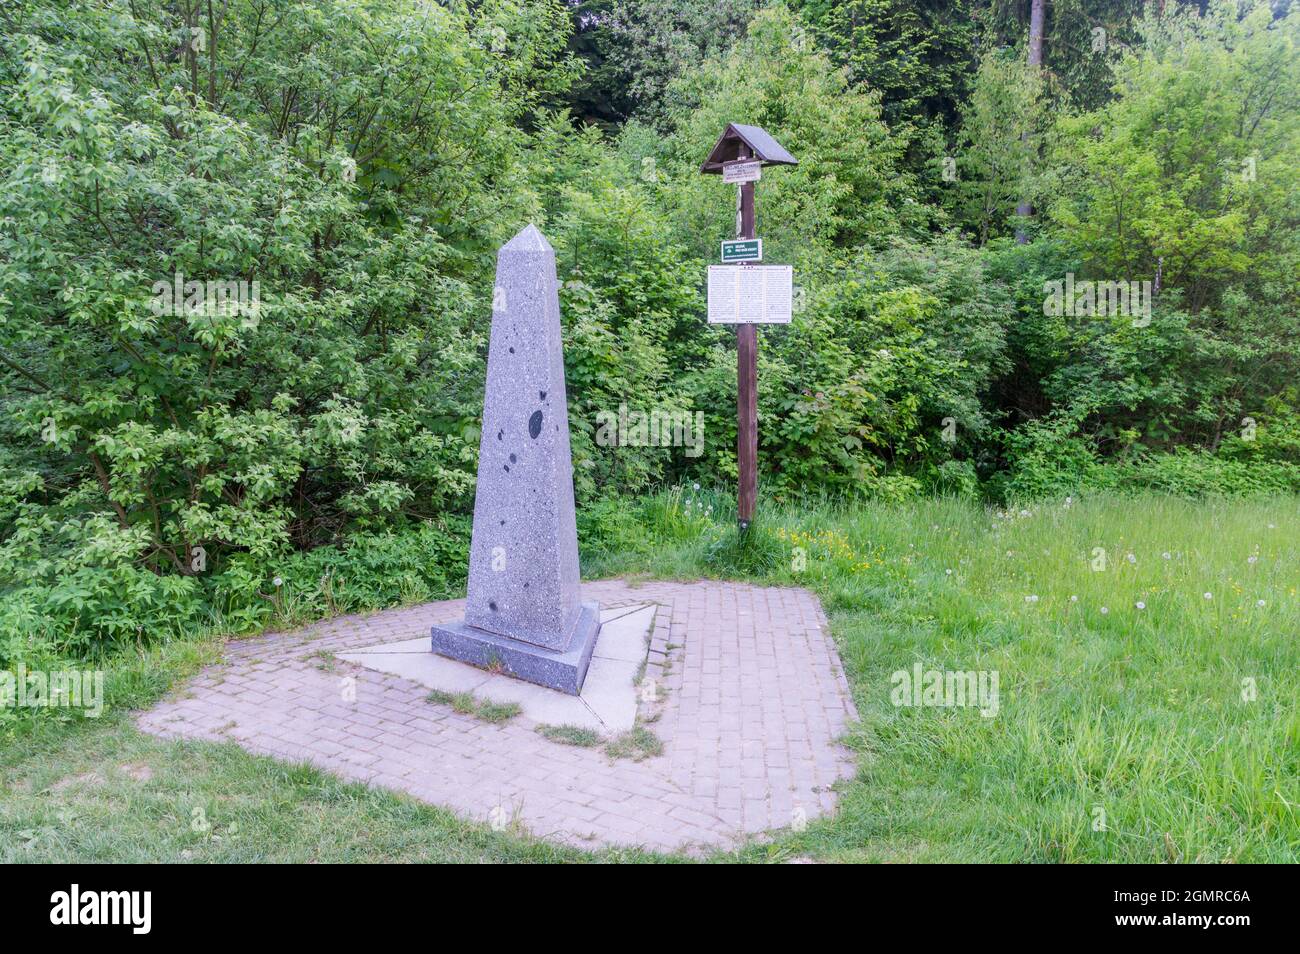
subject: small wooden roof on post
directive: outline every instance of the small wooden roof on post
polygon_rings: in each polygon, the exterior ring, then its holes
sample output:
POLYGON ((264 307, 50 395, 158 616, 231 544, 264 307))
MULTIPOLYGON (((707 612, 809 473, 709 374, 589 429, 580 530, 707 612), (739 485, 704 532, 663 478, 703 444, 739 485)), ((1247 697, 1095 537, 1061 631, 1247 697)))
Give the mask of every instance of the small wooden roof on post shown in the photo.
POLYGON ((777 165, 797 165, 798 161, 768 133, 761 127, 731 123, 726 128, 700 169, 703 174, 721 174, 724 166, 741 159, 740 150, 741 145, 748 147, 752 158, 760 160, 764 166, 777 165))

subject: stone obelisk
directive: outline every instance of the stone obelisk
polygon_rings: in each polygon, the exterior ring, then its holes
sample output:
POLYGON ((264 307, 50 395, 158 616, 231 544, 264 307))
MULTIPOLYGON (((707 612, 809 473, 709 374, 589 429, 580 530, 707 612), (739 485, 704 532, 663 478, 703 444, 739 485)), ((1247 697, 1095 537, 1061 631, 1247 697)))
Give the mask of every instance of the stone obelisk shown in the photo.
POLYGON ((555 254, 536 226, 528 225, 498 251, 468 579, 468 597, 464 620, 432 628, 432 651, 473 664, 500 669, 519 678, 576 695, 581 690, 599 629, 598 605, 580 602, 578 553, 555 254))

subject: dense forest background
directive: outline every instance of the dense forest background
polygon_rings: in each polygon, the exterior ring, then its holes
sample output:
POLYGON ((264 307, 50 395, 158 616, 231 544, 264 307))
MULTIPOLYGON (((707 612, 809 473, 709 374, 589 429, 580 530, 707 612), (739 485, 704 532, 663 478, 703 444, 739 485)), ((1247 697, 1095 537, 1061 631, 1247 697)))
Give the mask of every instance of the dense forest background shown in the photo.
POLYGON ((763 125, 801 161, 762 178, 757 222, 767 261, 794 263, 799 311, 791 326, 764 330, 759 354, 761 494, 896 500, 936 492, 999 500, 1148 488, 1191 494, 1300 491, 1300 54, 1300 15, 1290 3, 1099 0, 446 0, 0 0, 0 661, 24 655, 43 639, 60 652, 189 626, 211 613, 251 627, 296 597, 323 608, 419 596, 461 573, 474 480, 495 248, 530 220, 547 232, 559 259, 576 490, 583 508, 678 481, 724 486, 735 479, 734 333, 704 322, 704 270, 734 226, 735 189, 697 170, 728 121, 763 125), (597 414, 620 408, 702 412, 705 449, 598 445, 597 414), (1151 282, 1149 316, 1049 307, 1047 288, 1065 282, 1151 282), (256 281, 258 308, 156 309, 156 282, 256 281))

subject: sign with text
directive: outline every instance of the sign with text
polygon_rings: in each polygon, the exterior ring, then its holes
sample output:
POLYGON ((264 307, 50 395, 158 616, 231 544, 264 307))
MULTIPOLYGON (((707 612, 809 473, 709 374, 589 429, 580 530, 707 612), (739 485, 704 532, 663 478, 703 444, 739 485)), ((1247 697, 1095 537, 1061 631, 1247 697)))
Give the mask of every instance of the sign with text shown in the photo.
POLYGON ((790 323, 792 316, 792 265, 716 265, 708 267, 708 323, 790 323))
POLYGON ((721 259, 722 263, 741 262, 756 262, 762 260, 762 239, 737 239, 735 240, 722 240, 721 245, 721 259))
POLYGON ((722 176, 724 183, 743 183, 761 180, 761 161, 743 161, 729 164, 723 167, 722 176))

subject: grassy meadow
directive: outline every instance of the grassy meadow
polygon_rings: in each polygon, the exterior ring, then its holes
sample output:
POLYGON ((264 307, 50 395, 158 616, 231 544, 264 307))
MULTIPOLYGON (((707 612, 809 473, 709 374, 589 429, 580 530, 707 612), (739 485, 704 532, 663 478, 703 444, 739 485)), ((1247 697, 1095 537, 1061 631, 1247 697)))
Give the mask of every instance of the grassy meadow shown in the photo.
POLYGON ((1295 861, 1300 859, 1300 662, 1300 505, 1296 500, 1192 502, 1160 497, 1066 501, 1001 512, 941 499, 896 507, 803 507, 769 515, 752 547, 736 548, 727 527, 708 518, 725 500, 689 492, 655 501, 655 544, 645 555, 599 562, 595 573, 636 572, 677 577, 712 572, 808 586, 821 594, 863 719, 848 741, 860 753, 860 777, 845 790, 839 816, 782 843, 779 850, 849 861, 1295 861), (897 708, 891 703, 891 674, 920 662, 924 669, 998 671, 1001 706, 992 719, 971 708, 897 708), (808 568, 794 572, 794 547, 803 547, 808 568))
MULTIPOLYGON (((1163 497, 1065 499, 1002 512, 954 499, 900 505, 801 504, 769 508, 742 544, 735 537, 726 495, 690 488, 582 512, 585 577, 722 578, 811 587, 824 601, 862 720, 845 740, 859 756, 859 775, 843 788, 838 815, 715 860, 1135 862, 1284 862, 1300 860, 1300 502, 1293 498, 1194 502, 1163 497), (997 672, 997 714, 986 718, 975 708, 895 707, 890 676, 918 663, 927 669, 997 672)), ((137 733, 123 708, 145 704, 219 651, 220 636, 208 635, 121 657, 109 674, 110 711, 97 721, 43 717, 11 728, 0 753, 0 861, 109 861, 648 860, 640 852, 586 854, 457 820, 447 812, 220 745, 165 742, 137 733)))

